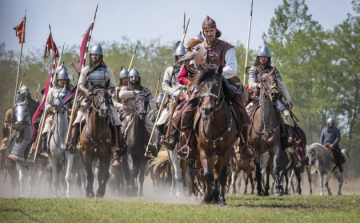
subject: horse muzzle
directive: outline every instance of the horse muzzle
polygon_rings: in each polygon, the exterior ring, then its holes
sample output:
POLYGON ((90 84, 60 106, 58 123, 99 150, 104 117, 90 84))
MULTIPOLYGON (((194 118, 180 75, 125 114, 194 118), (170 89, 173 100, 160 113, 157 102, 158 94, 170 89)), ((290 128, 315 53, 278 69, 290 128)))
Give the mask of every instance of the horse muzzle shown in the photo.
POLYGON ((204 117, 208 117, 212 115, 214 111, 214 107, 212 106, 208 107, 202 107, 202 112, 204 117))

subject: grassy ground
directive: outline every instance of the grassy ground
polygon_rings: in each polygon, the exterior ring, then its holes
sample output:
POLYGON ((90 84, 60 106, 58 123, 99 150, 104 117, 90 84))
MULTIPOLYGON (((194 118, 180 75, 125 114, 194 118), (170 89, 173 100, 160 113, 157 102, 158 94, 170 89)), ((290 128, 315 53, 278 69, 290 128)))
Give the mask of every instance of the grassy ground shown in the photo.
POLYGON ((360 195, 352 196, 285 196, 281 197, 231 196, 227 196, 227 206, 224 207, 216 205, 202 205, 197 201, 184 204, 179 204, 159 203, 154 199, 150 201, 146 198, 102 199, 37 199, 33 198, 27 199, 0 199, 0 222, 140 222, 240 222, 321 222, 359 222, 360 218, 360 195))

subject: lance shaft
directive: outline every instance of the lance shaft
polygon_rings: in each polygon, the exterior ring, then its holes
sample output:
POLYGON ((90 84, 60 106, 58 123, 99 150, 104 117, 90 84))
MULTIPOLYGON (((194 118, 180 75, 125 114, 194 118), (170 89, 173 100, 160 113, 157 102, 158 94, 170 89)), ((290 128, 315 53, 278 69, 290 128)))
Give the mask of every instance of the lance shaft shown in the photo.
POLYGON ((162 110, 160 111, 161 108, 165 109, 163 108, 163 104, 164 104, 166 97, 167 99, 167 92, 165 92, 164 96, 161 103, 157 116, 155 121, 153 127, 149 140, 148 144, 146 148, 146 150, 144 156, 147 156, 148 152, 148 147, 151 142, 154 132, 154 131, 156 127, 156 122, 158 121, 160 114, 162 111, 162 110))
POLYGON ((247 44, 245 60, 244 72, 244 76, 243 83, 245 87, 246 85, 246 73, 248 61, 249 47, 250 40, 251 26, 252 20, 253 4, 253 0, 252 0, 251 9, 249 20, 249 26, 248 33, 247 44))
POLYGON ((157 83, 155 95, 155 100, 157 100, 157 97, 159 92, 160 78, 160 72, 158 78, 157 83))
POLYGON ((137 42, 137 44, 133 53, 129 66, 128 71, 130 71, 133 61, 134 57, 136 54, 136 53, 138 46, 139 42, 137 42))

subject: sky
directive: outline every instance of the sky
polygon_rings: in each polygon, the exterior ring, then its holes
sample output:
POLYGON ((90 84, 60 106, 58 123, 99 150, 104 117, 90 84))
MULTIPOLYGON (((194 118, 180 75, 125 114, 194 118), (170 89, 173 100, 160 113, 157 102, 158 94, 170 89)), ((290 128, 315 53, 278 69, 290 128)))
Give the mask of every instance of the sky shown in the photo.
MULTIPOLYGON (((120 41, 122 36, 128 36, 133 43, 139 40, 143 42, 160 37, 161 43, 166 44, 182 39, 183 16, 185 11, 187 18, 191 18, 185 42, 200 32, 203 20, 208 15, 216 21, 217 27, 222 33, 222 39, 233 44, 239 42, 246 45, 248 32, 251 0, 223 0, 219 1, 201 0, 184 0, 180 1, 170 0, 101 0, 0 0, 0 43, 5 42, 6 50, 20 51, 20 46, 13 27, 19 24, 27 10, 26 37, 23 53, 26 55, 31 49, 44 49, 49 32, 49 23, 52 28, 53 39, 58 46, 65 45, 81 44, 82 36, 92 21, 97 3, 99 5, 95 25, 90 45, 103 41, 120 41)), ((348 12, 353 14, 351 0, 305 0, 312 18, 320 23, 324 29, 331 29, 345 20, 348 12)), ((262 34, 267 31, 275 10, 284 0, 254 0, 250 45, 251 49, 257 50, 263 43, 262 34)))

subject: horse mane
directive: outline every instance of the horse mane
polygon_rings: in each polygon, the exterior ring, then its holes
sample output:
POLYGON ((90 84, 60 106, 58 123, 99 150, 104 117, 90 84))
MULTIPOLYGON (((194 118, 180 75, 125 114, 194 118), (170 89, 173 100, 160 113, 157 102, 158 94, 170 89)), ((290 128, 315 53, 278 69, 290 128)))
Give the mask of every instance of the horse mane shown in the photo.
POLYGON ((198 69, 200 70, 200 73, 194 78, 194 82, 193 83, 198 86, 200 86, 203 81, 208 78, 214 76, 217 72, 215 67, 210 65, 206 65, 206 67, 202 69, 198 69))
POLYGON ((218 74, 218 73, 215 66, 211 65, 207 65, 204 69, 201 69, 199 74, 195 77, 194 82, 195 85, 200 86, 202 82, 208 78, 213 77, 213 79, 216 78, 216 75, 220 76, 220 82, 221 82, 224 95, 227 102, 227 103, 231 103, 230 102, 234 96, 234 95, 230 88, 228 84, 228 81, 220 74, 218 74))

